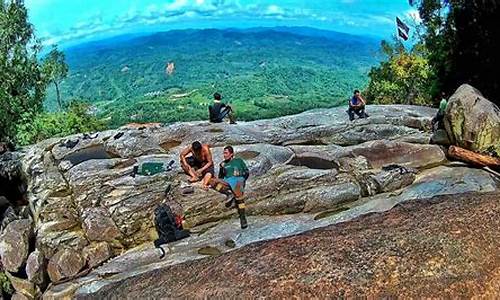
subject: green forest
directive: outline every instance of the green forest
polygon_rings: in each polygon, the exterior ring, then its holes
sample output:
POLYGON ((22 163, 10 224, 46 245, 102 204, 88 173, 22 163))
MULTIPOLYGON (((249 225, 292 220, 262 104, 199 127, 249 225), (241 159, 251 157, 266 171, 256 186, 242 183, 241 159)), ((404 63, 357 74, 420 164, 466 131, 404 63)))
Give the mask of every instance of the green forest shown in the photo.
POLYGON ((319 107, 330 107, 345 104, 354 89, 362 90, 370 104, 401 104, 433 105, 443 93, 450 96, 461 83, 473 84, 496 103, 500 85, 496 71, 499 49, 495 40, 487 37, 498 36, 499 26, 495 25, 496 2, 492 0, 427 0, 411 1, 422 19, 411 27, 412 38, 407 42, 397 39, 382 42, 369 38, 303 27, 287 27, 240 29, 179 30, 139 36, 122 36, 63 49, 57 46, 43 49, 33 26, 28 20, 28 13, 23 1, 0 1, 0 140, 19 145, 29 144, 51 137, 114 128, 129 122, 170 122, 206 119, 208 106, 214 92, 222 93, 224 102, 233 104, 239 121, 281 116, 319 107))
MULTIPOLYGON (((353 89, 367 86, 369 69, 377 63, 376 56, 378 44, 376 40, 330 32, 310 31, 305 35, 297 28, 297 32, 263 28, 243 30, 186 30, 158 33, 147 36, 131 38, 124 37, 92 43, 64 51, 70 72, 61 85, 61 94, 67 99, 82 99, 92 104, 98 116, 108 121, 110 128, 130 122, 169 122, 206 119, 208 106, 211 102, 213 93, 218 92, 222 94, 225 102, 232 103, 240 120, 253 120, 291 114, 318 107, 329 107, 337 105, 346 99, 353 89), (170 61, 175 66, 170 74, 165 70, 170 61), (318 36, 311 36, 312 32, 318 36)), ((49 90, 46 106, 50 110, 57 110, 54 88, 49 90)))

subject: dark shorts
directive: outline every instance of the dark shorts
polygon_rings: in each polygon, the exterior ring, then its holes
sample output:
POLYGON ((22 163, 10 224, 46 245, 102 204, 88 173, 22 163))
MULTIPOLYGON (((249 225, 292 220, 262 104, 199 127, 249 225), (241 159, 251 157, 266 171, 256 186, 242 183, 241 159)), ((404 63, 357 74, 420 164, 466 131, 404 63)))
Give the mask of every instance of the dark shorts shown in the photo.
MULTIPOLYGON (((192 156, 188 156, 190 157, 186 157, 186 161, 188 164, 188 165, 192 167, 196 170, 201 168, 207 163, 202 161, 201 161, 192 156)), ((213 166, 211 166, 211 167, 205 170, 202 174, 203 176, 208 173, 212 174, 214 177, 215 171, 213 166)))

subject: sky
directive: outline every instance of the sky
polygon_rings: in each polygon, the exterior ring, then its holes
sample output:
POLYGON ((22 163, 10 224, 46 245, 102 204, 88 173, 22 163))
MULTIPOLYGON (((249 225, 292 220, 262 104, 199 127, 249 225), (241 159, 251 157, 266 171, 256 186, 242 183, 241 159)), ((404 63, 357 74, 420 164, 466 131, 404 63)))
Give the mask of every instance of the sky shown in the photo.
POLYGON ((409 21, 416 16, 416 10, 409 5, 407 0, 25 0, 30 22, 34 25, 37 37, 41 39, 44 45, 58 44, 63 46, 130 33, 142 33, 192 28, 238 28, 284 26, 305 26, 354 34, 384 38, 388 38, 395 33, 395 16, 409 21))

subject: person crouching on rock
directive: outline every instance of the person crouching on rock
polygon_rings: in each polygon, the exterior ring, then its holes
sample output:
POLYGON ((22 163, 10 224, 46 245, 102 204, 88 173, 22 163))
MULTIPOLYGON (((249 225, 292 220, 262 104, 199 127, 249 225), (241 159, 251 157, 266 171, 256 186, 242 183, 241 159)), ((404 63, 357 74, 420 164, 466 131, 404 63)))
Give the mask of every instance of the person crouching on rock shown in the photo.
POLYGON ((224 160, 220 165, 218 179, 211 179, 210 184, 213 188, 229 197, 229 201, 225 205, 229 208, 236 204, 240 220, 241 228, 244 229, 248 227, 245 213, 244 190, 249 175, 249 171, 244 161, 240 158, 234 158, 234 150, 232 146, 226 146, 223 151, 224 160))
POLYGON ((441 98, 438 111, 436 115, 431 121, 432 127, 432 132, 436 131, 436 123, 437 125, 437 129, 444 129, 444 122, 443 122, 448 102, 447 102, 444 92, 442 93, 441 94, 441 98))
POLYGON ((192 145, 183 150, 180 155, 180 160, 182 168, 190 177, 189 180, 190 183, 196 182, 202 179, 203 188, 208 189, 210 180, 214 175, 214 166, 211 151, 209 145, 205 144, 203 145, 198 141, 194 141, 192 145))
POLYGON ((359 118, 367 118, 368 116, 365 111, 366 101, 362 98, 359 90, 355 90, 354 93, 353 97, 349 100, 349 104, 348 113, 350 121, 354 121, 354 114, 358 115, 359 118))

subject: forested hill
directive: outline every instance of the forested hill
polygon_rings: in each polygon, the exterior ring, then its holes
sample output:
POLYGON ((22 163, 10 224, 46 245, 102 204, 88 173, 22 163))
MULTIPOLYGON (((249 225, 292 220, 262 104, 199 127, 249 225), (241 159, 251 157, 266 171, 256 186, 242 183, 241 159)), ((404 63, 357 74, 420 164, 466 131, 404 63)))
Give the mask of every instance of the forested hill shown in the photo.
MULTIPOLYGON (((70 73, 62 85, 62 96, 65 101, 76 98, 94 103, 100 115, 110 120, 110 125, 115 126, 132 121, 152 121, 167 122, 205 118, 206 107, 214 91, 223 93, 224 100, 236 104, 239 119, 256 119, 294 113, 316 107, 329 107, 347 99, 353 89, 366 86, 368 70, 379 61, 377 57, 379 42, 374 39, 309 28, 278 27, 274 28, 233 29, 181 30, 157 33, 145 36, 125 36, 87 44, 65 50, 70 73), (175 68, 171 75, 166 74, 166 64, 173 61, 175 68)), ((51 91, 45 104, 50 108, 54 107, 54 97, 51 91)))

